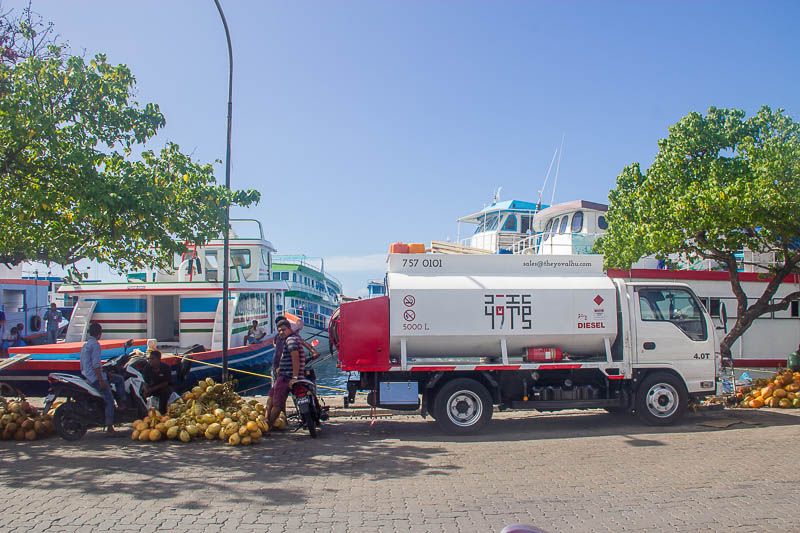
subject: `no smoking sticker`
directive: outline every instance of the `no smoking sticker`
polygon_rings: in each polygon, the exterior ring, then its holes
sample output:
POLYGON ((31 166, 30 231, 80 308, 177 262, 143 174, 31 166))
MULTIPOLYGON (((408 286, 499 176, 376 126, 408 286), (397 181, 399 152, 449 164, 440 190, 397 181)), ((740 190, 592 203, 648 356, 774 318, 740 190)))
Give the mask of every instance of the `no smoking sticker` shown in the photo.
POLYGON ((403 302, 406 307, 410 307, 414 306, 415 302, 415 298, 411 295, 407 295, 406 297, 405 295, 403 302))
POLYGON ((407 321, 411 321, 415 320, 416 316, 414 311, 412 310, 406 310, 403 315, 405 320, 407 321))

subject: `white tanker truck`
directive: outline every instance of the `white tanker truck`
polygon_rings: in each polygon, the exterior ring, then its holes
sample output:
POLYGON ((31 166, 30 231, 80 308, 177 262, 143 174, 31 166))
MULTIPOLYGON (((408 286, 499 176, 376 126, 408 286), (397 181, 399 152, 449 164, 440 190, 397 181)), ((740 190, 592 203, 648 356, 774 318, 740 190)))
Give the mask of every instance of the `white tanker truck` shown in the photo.
POLYGON ((678 283, 641 283, 609 278, 603 273, 601 256, 550 256, 545 259, 521 255, 389 254, 386 297, 344 303, 331 320, 330 337, 337 349, 341 370, 358 372, 358 379, 349 381, 347 400, 352 401, 358 391, 369 391, 368 401, 373 406, 399 410, 420 410, 423 416, 432 416, 443 430, 454 434, 478 432, 492 417, 493 408, 547 410, 601 408, 617 412, 636 412, 645 422, 659 426, 676 422, 690 401, 714 393, 719 352, 715 326, 706 310, 689 287, 678 283))

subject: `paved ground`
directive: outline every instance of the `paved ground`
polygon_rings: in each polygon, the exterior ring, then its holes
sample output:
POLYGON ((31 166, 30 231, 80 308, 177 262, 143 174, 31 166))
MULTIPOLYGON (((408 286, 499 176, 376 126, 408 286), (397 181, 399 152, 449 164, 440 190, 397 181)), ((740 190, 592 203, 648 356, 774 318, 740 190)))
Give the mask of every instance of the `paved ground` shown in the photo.
POLYGON ((551 531, 697 531, 701 530, 790 531, 796 527, 796 496, 800 413, 761 410, 691 415, 679 426, 659 430, 637 425, 634 420, 598 413, 564 415, 498 414, 484 436, 458 439, 441 436, 432 422, 410 416, 370 421, 339 418, 327 425, 316 442, 301 433, 272 435, 255 447, 235 449, 215 443, 134 443, 127 439, 107 439, 94 432, 77 443, 66 443, 56 438, 32 443, 0 442, 0 529, 6 531, 218 531, 499 531, 506 523, 523 522, 551 531), (706 422, 739 422, 727 428, 705 427, 706 422))

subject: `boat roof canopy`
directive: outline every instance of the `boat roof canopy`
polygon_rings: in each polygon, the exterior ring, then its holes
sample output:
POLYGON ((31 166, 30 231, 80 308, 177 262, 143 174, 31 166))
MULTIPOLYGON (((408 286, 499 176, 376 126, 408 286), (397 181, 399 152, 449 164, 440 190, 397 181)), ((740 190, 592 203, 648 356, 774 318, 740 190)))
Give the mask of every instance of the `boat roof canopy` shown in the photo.
POLYGON ((503 212, 536 212, 548 207, 547 205, 541 205, 536 203, 519 200, 508 200, 506 201, 493 203, 493 204, 482 209, 481 211, 459 218, 457 222, 474 223, 479 223, 483 217, 490 213, 503 212))
POLYGON ((603 212, 607 212, 609 205, 583 200, 577 200, 553 205, 541 210, 535 215, 533 225, 536 231, 542 231, 547 220, 554 216, 560 215, 564 213, 581 210, 591 210, 603 212))

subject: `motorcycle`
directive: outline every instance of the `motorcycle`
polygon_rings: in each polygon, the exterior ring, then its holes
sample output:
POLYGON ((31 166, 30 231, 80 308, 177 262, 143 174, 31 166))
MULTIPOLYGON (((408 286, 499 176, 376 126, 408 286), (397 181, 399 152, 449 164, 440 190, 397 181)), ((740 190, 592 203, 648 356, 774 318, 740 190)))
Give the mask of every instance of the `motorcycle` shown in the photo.
MULTIPOLYGON (((49 411, 55 400, 62 396, 66 401, 58 406, 53 414, 53 423, 56 433, 65 440, 72 441, 78 440, 84 436, 88 429, 105 425, 104 415, 105 399, 101 392, 82 377, 70 374, 52 373, 48 377, 51 386, 45 401, 45 412, 49 411)), ((147 362, 144 358, 131 359, 129 350, 134 341, 130 340, 124 345, 124 354, 107 360, 102 366, 104 373, 120 375, 124 378, 124 385, 127 395, 127 405, 118 405, 115 411, 114 424, 130 423, 147 415, 147 405, 142 393, 142 389, 145 382, 142 371, 147 362)), ((114 384, 109 384, 117 397, 114 384)))
POLYGON ((295 416, 298 421, 298 426, 296 430, 307 428, 311 438, 317 438, 320 422, 329 420, 329 407, 325 405, 317 393, 316 379, 313 369, 309 369, 306 374, 306 378, 297 380, 291 387, 291 393, 295 409, 295 416))

